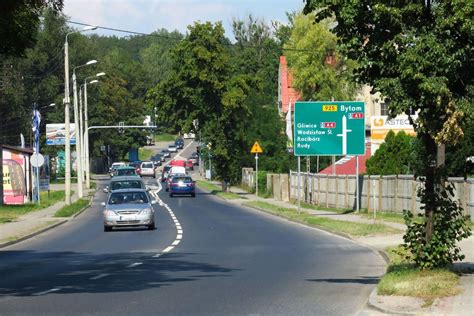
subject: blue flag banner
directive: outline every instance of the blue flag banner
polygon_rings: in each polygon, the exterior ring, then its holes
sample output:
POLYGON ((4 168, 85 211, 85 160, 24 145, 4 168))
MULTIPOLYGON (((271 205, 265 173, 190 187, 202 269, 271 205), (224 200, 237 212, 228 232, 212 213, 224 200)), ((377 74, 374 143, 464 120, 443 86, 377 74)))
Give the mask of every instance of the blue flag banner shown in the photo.
POLYGON ((32 122, 32 129, 34 136, 34 148, 37 154, 38 152, 39 154, 39 145, 40 131, 41 115, 39 111, 35 108, 33 111, 32 122))

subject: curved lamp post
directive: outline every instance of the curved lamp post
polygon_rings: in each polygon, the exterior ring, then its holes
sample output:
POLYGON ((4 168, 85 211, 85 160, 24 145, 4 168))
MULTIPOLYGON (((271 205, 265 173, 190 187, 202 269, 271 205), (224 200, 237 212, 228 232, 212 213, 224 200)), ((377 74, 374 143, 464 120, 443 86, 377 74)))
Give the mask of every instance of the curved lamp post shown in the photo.
POLYGON ((70 124, 69 109, 70 105, 69 78, 69 67, 68 44, 68 36, 71 34, 94 30, 98 27, 95 26, 87 26, 81 30, 70 32, 66 34, 65 39, 64 50, 65 56, 64 60, 65 66, 65 96, 64 100, 65 108, 65 129, 66 133, 65 138, 65 203, 70 206, 71 202, 71 183, 70 144, 70 124))
POLYGON ((78 101, 77 90, 77 86, 76 69, 95 64, 97 63, 97 60, 91 60, 86 63, 82 65, 78 66, 73 69, 73 84, 74 106, 74 119, 76 134, 76 152, 77 156, 76 160, 77 164, 77 176, 78 194, 79 198, 83 198, 83 186, 82 175, 83 171, 82 164, 82 148, 81 144, 82 140, 81 129, 79 122, 78 101))
POLYGON ((96 79, 92 80, 89 83, 87 80, 95 77, 97 78, 105 75, 105 72, 101 72, 93 76, 85 78, 83 86, 84 86, 84 119, 83 140, 84 138, 83 147, 83 152, 86 154, 83 156, 84 160, 84 167, 86 182, 86 188, 90 190, 90 171, 89 150, 89 142, 88 119, 88 111, 87 88, 87 84, 94 84, 100 82, 96 79))

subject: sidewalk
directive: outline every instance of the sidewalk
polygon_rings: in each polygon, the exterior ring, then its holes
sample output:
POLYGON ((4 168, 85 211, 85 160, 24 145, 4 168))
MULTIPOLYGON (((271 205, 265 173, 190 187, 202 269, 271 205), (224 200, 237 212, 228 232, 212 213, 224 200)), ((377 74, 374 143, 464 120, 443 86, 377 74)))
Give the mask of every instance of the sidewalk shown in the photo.
MULTIPOLYGON (((16 219, 17 221, 0 224, 0 248, 2 248, 12 244, 32 237, 67 222, 70 218, 62 218, 54 217, 54 214, 64 206, 66 202, 62 201, 44 209, 27 213, 16 219)), ((70 189, 75 192, 71 197, 71 202, 73 203, 78 200, 77 191, 77 187, 73 184, 70 189)), ((51 184, 50 187, 51 191, 64 190, 64 184, 51 184)), ((89 194, 94 192, 94 190, 90 190, 84 189, 84 197, 87 197, 89 194)))
MULTIPOLYGON (((474 236, 463 240, 459 243, 463 253, 466 257, 463 261, 455 264, 455 268, 471 272, 461 274, 461 285, 464 292, 456 296, 436 300, 431 307, 422 308, 423 301, 415 298, 409 297, 383 296, 377 295, 376 288, 370 297, 368 304, 377 310, 364 310, 359 314, 364 315, 399 314, 412 315, 474 315, 474 236)), ((393 246, 397 246, 403 243, 403 234, 390 234, 392 235, 380 236, 350 237, 350 239, 368 246, 383 254, 386 259, 387 257, 384 251, 387 247, 393 246)), ((241 205, 246 202, 253 201, 261 201, 273 204, 280 207, 297 209, 297 206, 288 202, 280 201, 273 198, 260 198, 238 187, 231 187, 230 191, 242 196, 243 199, 227 200, 227 202, 241 205)), ((315 216, 330 218, 334 220, 339 220, 352 222, 373 224, 373 220, 362 218, 353 214, 340 214, 332 212, 307 209, 301 207, 301 210, 315 216)), ((403 231, 407 228, 404 224, 390 222, 381 220, 377 220, 377 222, 403 231)), ((212 181, 213 184, 220 186, 221 182, 212 181)), ((203 179, 202 177, 195 175, 195 179, 203 179)))

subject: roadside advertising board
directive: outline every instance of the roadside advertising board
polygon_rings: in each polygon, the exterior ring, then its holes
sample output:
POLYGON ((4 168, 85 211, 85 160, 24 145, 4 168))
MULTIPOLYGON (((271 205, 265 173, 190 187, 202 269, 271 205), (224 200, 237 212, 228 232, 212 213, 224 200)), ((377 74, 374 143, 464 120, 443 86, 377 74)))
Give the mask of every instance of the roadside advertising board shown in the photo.
MULTIPOLYGON (((47 124, 46 127, 46 145, 65 145, 65 137, 66 135, 65 126, 64 122, 59 124, 47 124)), ((75 129, 75 125, 74 123, 70 123, 70 142, 71 146, 76 144, 75 129)))
MULTIPOLYGON (((389 131, 392 130, 396 134, 401 131, 403 131, 407 134, 412 136, 416 136, 416 131, 415 133, 414 128, 410 123, 409 119, 407 115, 399 115, 389 120, 388 116, 371 116, 370 120, 371 126, 371 149, 372 155, 384 141, 389 131)), ((417 119, 417 115, 410 115, 415 122, 417 119)))
POLYGON ((26 166, 27 162, 27 155, 5 149, 3 149, 3 191, 3 204, 24 204, 27 200, 26 166))
POLYGON ((49 156, 45 154, 44 159, 44 164, 40 167, 39 174, 40 176, 39 181, 40 191, 47 191, 49 190, 50 180, 50 165, 49 156))
POLYGON ((339 155, 365 155, 365 107, 364 102, 346 101, 324 101, 322 102, 296 102, 294 114, 294 152, 296 156, 339 155))

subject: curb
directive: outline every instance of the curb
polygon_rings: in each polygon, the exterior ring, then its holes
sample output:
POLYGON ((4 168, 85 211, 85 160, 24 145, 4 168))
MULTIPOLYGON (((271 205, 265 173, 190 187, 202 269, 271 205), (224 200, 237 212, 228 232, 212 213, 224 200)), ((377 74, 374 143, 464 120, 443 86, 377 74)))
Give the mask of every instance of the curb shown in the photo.
POLYGON ((89 201, 88 205, 83 208, 76 213, 71 216, 68 220, 74 219, 84 212, 87 209, 91 207, 93 199, 95 198, 95 195, 97 191, 96 190, 89 199, 89 201))
POLYGON ((0 244, 0 248, 3 248, 20 242, 31 238, 45 232, 50 230, 65 223, 69 221, 68 219, 63 219, 65 220, 60 220, 58 223, 52 224, 46 227, 34 232, 14 240, 6 242, 7 243, 0 244))
MULTIPOLYGON (((324 227, 315 225, 316 226, 312 226, 307 224, 303 222, 296 221, 280 215, 268 211, 262 208, 256 206, 244 204, 242 204, 242 206, 252 208, 277 217, 288 220, 288 221, 304 225, 308 227, 319 229, 324 231, 352 241, 357 242, 357 241, 352 238, 349 234, 344 233, 336 232, 329 230, 324 227)), ((366 246, 365 243, 364 246, 366 246)))
POLYGON ((398 311, 387 308, 380 304, 376 301, 377 293, 377 288, 374 288, 369 297, 369 299, 367 305, 376 310, 387 314, 394 315, 420 315, 420 313, 418 312, 406 312, 398 311))
POLYGON ((0 245, 0 249, 23 241, 31 238, 48 231, 61 225, 75 218, 81 214, 87 209, 91 206, 92 201, 95 196, 95 191, 91 198, 89 200, 89 204, 73 215, 71 217, 62 219, 62 221, 58 216, 59 222, 50 225, 31 233, 14 240, 9 241, 0 245))
MULTIPOLYGON (((381 256, 388 266, 389 262, 389 258, 386 252, 382 250, 378 250, 369 245, 360 242, 354 239, 348 234, 337 232, 332 231, 320 226, 312 226, 305 223, 292 220, 278 214, 272 213, 262 208, 257 207, 252 205, 248 205, 242 204, 242 206, 254 209, 265 213, 271 215, 296 223, 304 225, 311 228, 315 228, 340 237, 344 238, 361 245, 370 249, 375 253, 381 256)), ((368 306, 373 308, 378 311, 389 314, 394 315, 418 315, 415 313, 403 312, 391 310, 386 308, 380 304, 376 302, 377 292, 377 286, 375 286, 370 295, 367 304, 368 306)))

